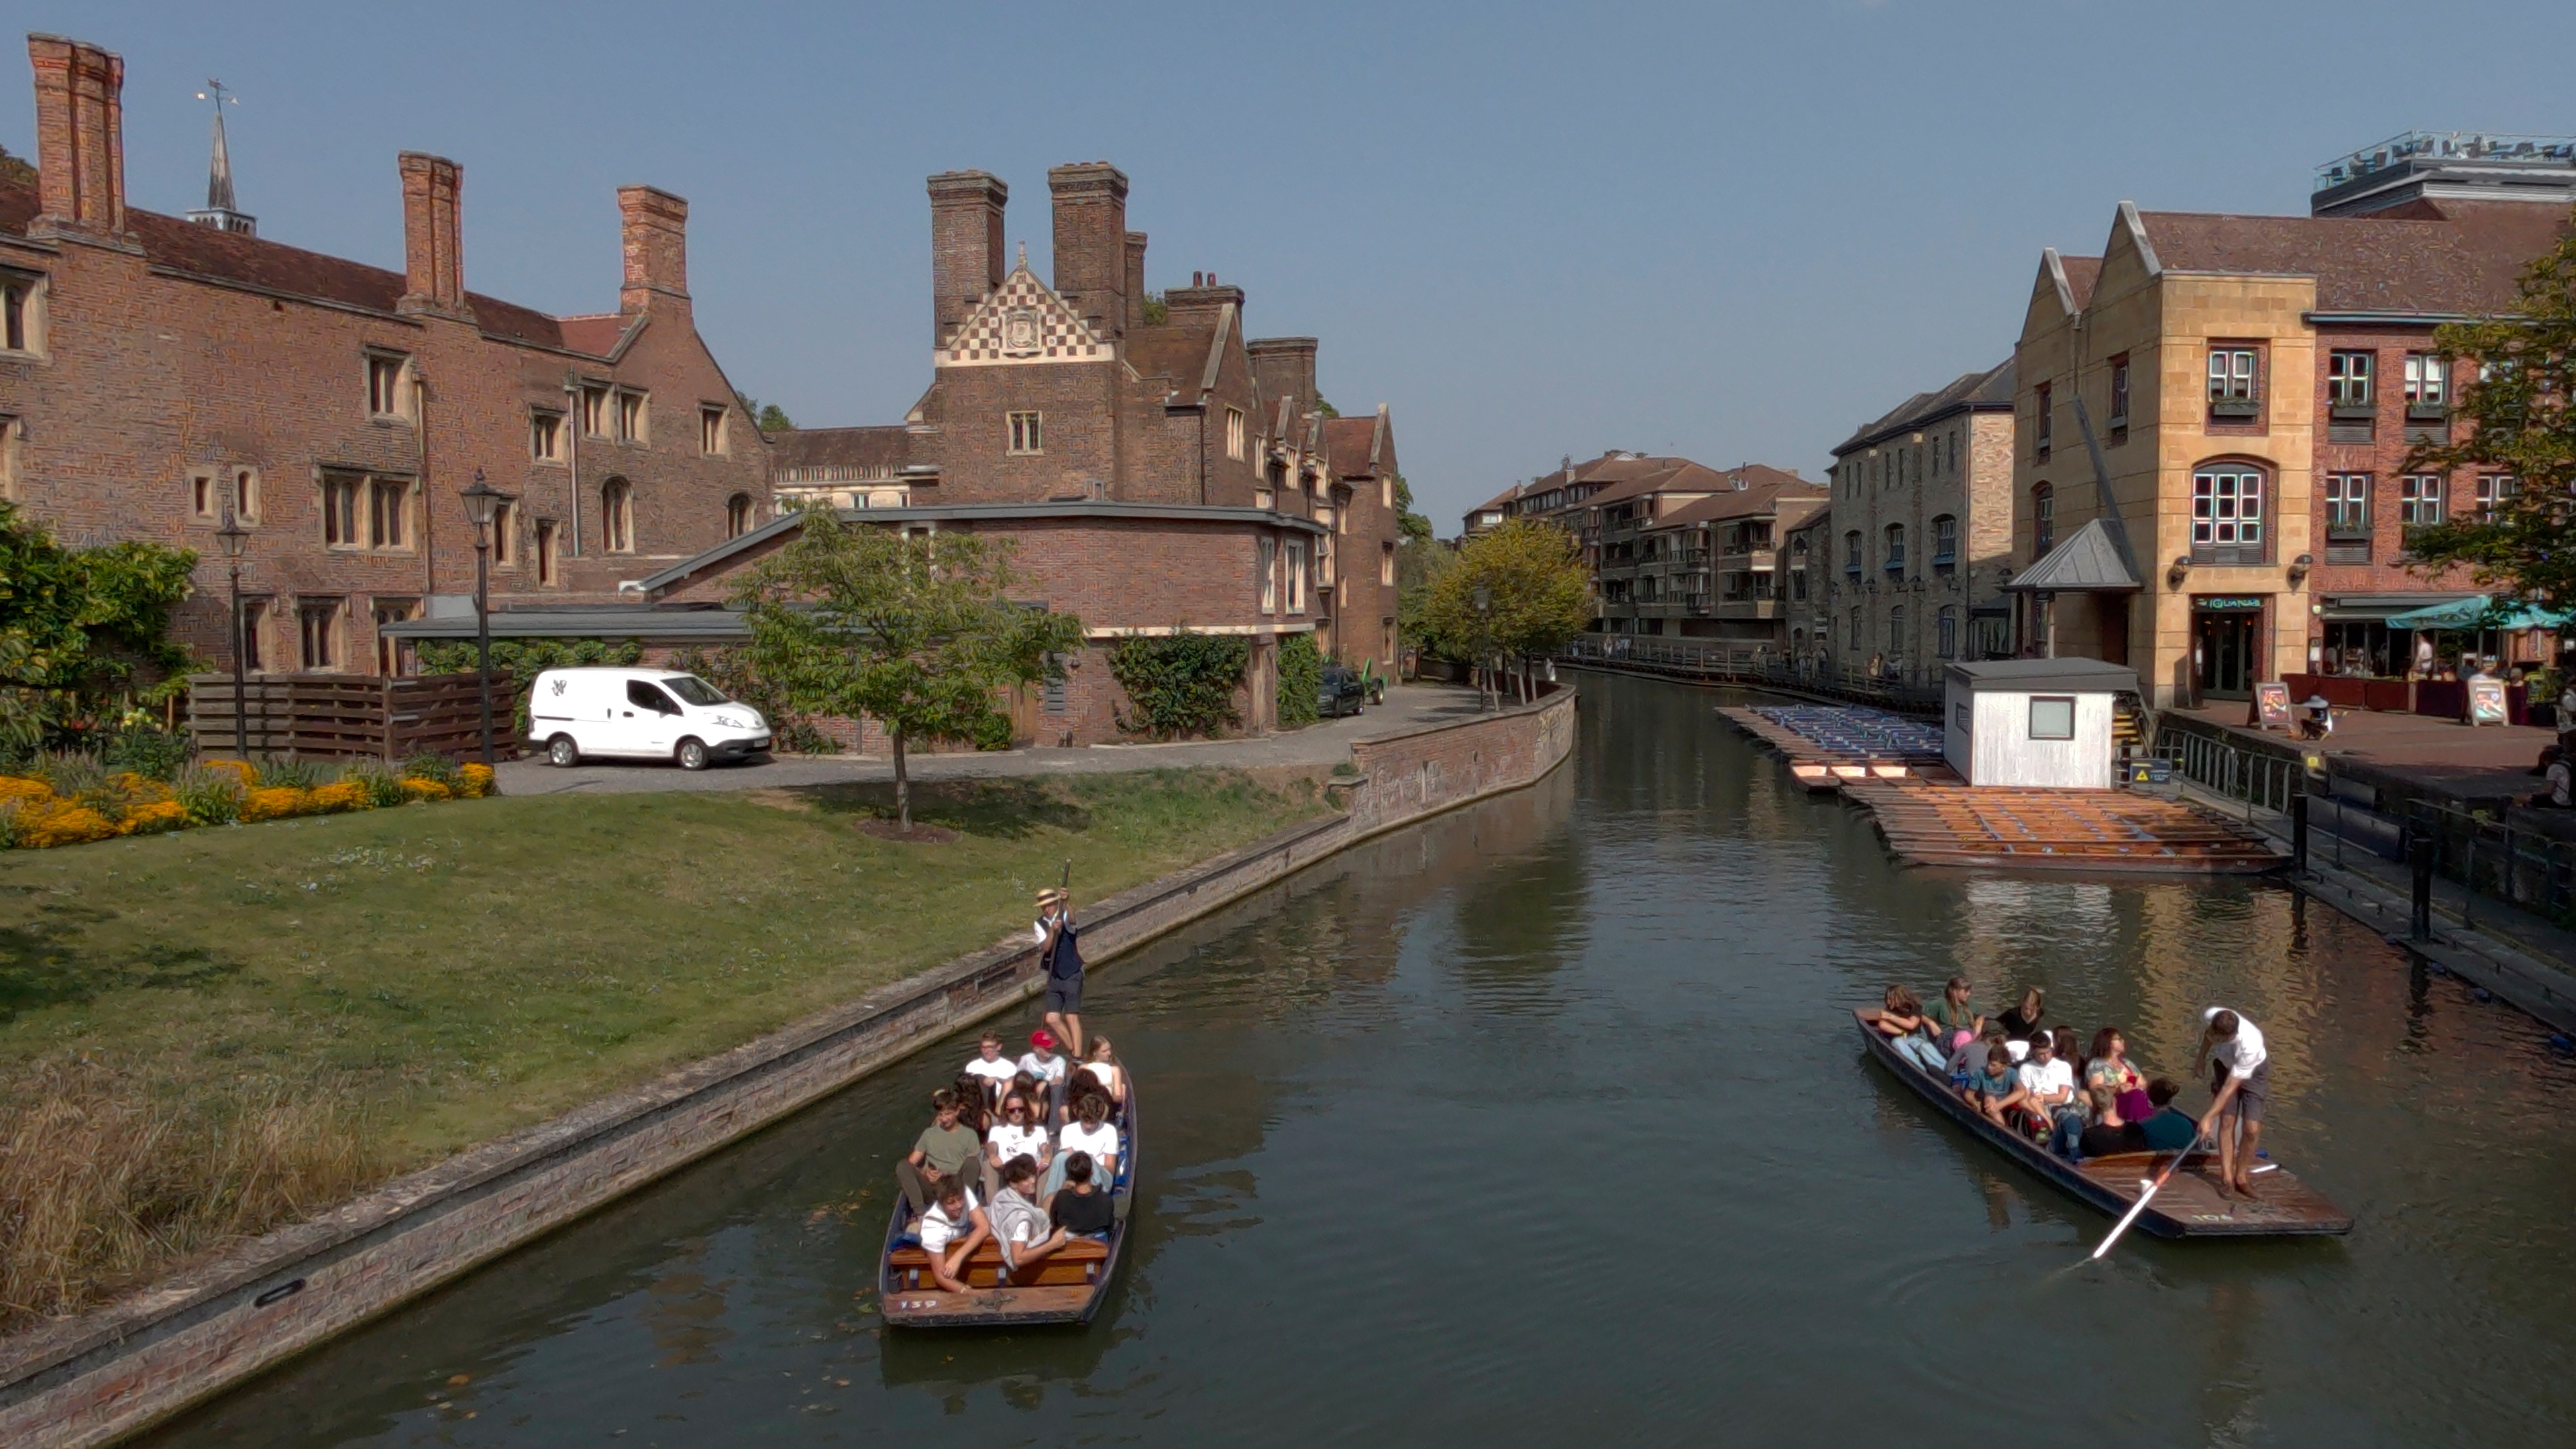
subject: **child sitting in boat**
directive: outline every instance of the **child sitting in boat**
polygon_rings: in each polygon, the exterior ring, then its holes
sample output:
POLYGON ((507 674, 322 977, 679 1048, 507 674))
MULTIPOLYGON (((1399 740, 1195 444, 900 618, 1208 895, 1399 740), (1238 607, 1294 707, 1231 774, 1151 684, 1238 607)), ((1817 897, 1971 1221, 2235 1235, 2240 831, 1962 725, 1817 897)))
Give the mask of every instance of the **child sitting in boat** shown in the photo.
POLYGON ((1104 1182, 1115 1183, 1120 1138, 1116 1128, 1108 1124, 1110 1103, 1105 1092, 1095 1088, 1077 1095, 1070 1111, 1074 1119, 1059 1130, 1054 1169, 1046 1176, 1045 1191, 1051 1194, 1066 1181, 1071 1156, 1087 1155, 1104 1182))
POLYGON ((1026 1097, 1015 1091, 1005 1099, 1000 1120, 991 1127, 982 1146, 987 1161, 996 1171, 1016 1158, 1027 1156, 1042 1169, 1053 1155, 1052 1136, 1041 1120, 1038 1108, 1026 1097))
POLYGON ((1096 1081, 1107 1094, 1111 1102, 1113 1119, 1118 1115, 1116 1109, 1123 1107, 1127 1093, 1124 1069, 1117 1064, 1111 1043, 1107 1037, 1094 1035, 1089 1043, 1085 1061, 1078 1076, 1096 1081))
POLYGON ((1058 1049, 1055 1036, 1042 1027, 1030 1033, 1031 1050, 1020 1057, 1017 1064, 1018 1070, 1037 1080, 1046 1087, 1046 1096, 1038 1101, 1042 1111, 1041 1120, 1053 1121, 1053 1110, 1061 1104, 1069 1065, 1058 1049))
POLYGON ((1987 1024, 1985 1018, 1972 1009, 1970 986, 1964 977, 1954 976, 1947 983, 1941 998, 1929 1004, 1924 1013, 1933 1028, 1934 1042, 1947 1053, 1954 1052, 1983 1033, 1987 1024))
POLYGON ((2084 1127, 2075 1145, 2077 1156, 2088 1158, 2148 1150, 2146 1137, 2139 1124, 2126 1121, 2118 1110, 2117 1096, 2109 1087, 2096 1085, 2089 1090, 2096 1121, 2084 1127))
POLYGON ((2021 1083, 2010 1051, 1998 1039, 1987 1048, 1981 1070, 1971 1074, 1968 1084, 1962 1091, 1963 1097, 1993 1124, 2012 1130, 2019 1130, 2010 1114, 2016 1109, 2027 1109, 2029 1094, 2021 1083))
POLYGON ((963 1073, 976 1079, 982 1087, 988 1107, 998 1104, 1010 1085, 1018 1069, 1017 1065, 1002 1054, 1003 1040, 997 1033, 988 1032, 979 1040, 979 1055, 964 1066, 963 1073))
POLYGON ((1948 1054, 1932 1040, 1932 1027, 1924 1015, 1919 999, 1907 987, 1892 983, 1885 989, 1882 1008, 1876 1019, 1876 1030, 1890 1039, 1899 1053, 1937 1074, 1945 1072, 1948 1054))
POLYGON ((1114 1203, 1105 1181, 1095 1182, 1095 1178, 1110 1179, 1115 1174, 1096 1171, 1090 1154, 1077 1150, 1064 1154, 1063 1186, 1046 1200, 1048 1216, 1056 1228, 1077 1236, 1106 1239, 1115 1222, 1114 1203))
POLYGON ((974 1193, 956 1177, 944 1179, 935 1190, 934 1202, 916 1219, 915 1232, 929 1258, 932 1275, 942 1288, 953 1293, 968 1291, 961 1277, 973 1252, 991 1235, 988 1220, 974 1193))
POLYGON ((2169 1078, 2159 1077, 2149 1083, 2145 1094, 2155 1110, 2140 1126, 2148 1151, 2183 1151, 2194 1145, 2199 1137, 2198 1123, 2192 1117, 2171 1105, 2180 1088, 2169 1078))
POLYGON ((934 1122, 922 1131, 910 1153, 897 1165, 896 1175, 906 1201, 917 1213, 927 1206, 932 1192, 944 1181, 965 1181, 976 1169, 980 1146, 973 1132, 960 1123, 961 1104, 955 1092, 941 1088, 933 1094, 934 1122))
POLYGON ((1054 1227, 1034 1196, 1039 1173, 1035 1159, 1024 1155, 1011 1158, 1000 1170, 1005 1186, 995 1196, 986 1213, 992 1236, 1009 1270, 1015 1275, 1050 1256, 1070 1238, 1068 1232, 1054 1227))

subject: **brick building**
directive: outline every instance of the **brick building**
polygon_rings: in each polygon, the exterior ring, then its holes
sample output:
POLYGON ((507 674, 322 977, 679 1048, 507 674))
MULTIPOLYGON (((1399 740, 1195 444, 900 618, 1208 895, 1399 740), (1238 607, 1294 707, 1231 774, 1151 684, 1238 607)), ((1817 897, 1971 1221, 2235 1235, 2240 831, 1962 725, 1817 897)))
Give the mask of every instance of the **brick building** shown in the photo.
POLYGON ((1810 636, 1818 654, 1833 668, 1865 670, 1876 659, 1881 680, 1936 686, 1948 661, 2009 655, 2009 602, 2002 590, 2011 577, 2013 368, 2009 361, 1990 370, 1965 374, 1940 389, 1918 394, 1860 429, 1833 450, 1831 528, 1816 573, 1830 588, 1824 609, 1832 624, 1810 636))
MULTIPOLYGON (((1098 161, 1051 169, 1054 278, 1042 282, 1021 255, 1006 254, 1007 185, 983 171, 946 172, 929 178, 934 338, 931 384, 899 425, 794 430, 772 440, 772 490, 780 504, 825 504, 890 527, 968 531, 1010 544, 1026 602, 1079 615, 1091 644, 1069 663, 1070 680, 1012 703, 1019 738, 1078 744, 1114 740, 1122 701, 1106 665, 1117 639, 1185 630, 1245 637, 1251 659, 1238 703, 1247 730, 1274 725, 1278 642, 1308 632, 1328 656, 1395 669, 1396 458, 1390 415, 1335 417, 1316 393, 1316 339, 1247 337, 1243 291, 1204 272, 1152 299, 1144 286, 1147 236, 1126 228, 1127 177, 1098 161)), ((628 616, 565 620, 587 631, 676 642, 675 623, 724 603, 749 565, 781 545, 801 524, 792 509, 642 578, 628 616)), ((453 623, 411 626, 421 634, 461 632, 453 623)))
POLYGON ((1803 559, 1792 569, 1781 547, 1785 533, 1828 505, 1824 489, 1805 480, 1749 464, 1724 475, 1727 489, 1665 510, 1634 530, 1633 564, 1627 575, 1634 631, 1716 639, 1786 655, 1789 643, 1787 616, 1790 596, 1803 582, 1803 559))
POLYGON ((461 245, 462 168, 448 159, 404 152, 395 171, 406 245, 399 271, 315 253, 263 238, 234 204, 220 148, 208 206, 185 219, 128 205, 121 134, 122 59, 92 45, 41 34, 28 39, 36 89, 37 185, 0 184, 0 294, 7 306, 0 358, 0 492, 72 544, 139 538, 198 551, 197 591, 178 614, 183 641, 228 665, 225 570, 214 535, 229 509, 251 530, 242 563, 252 669, 387 672, 405 667, 391 622, 471 610, 475 532, 456 496, 478 473, 516 497, 496 532, 491 585, 501 606, 609 601, 625 583, 752 527, 761 512, 767 469, 762 442, 693 325, 685 262, 686 201, 646 186, 620 189, 623 267, 615 312, 557 318, 468 289, 461 245))
MULTIPOLYGON (((2135 664, 2157 705, 2247 696, 2254 682, 2327 665, 2382 672, 2404 667, 2404 642, 2383 624, 2390 614, 2471 594, 2465 571, 2430 578, 2402 566, 2407 529, 2488 504, 2515 481, 2494 473, 2408 474, 2402 462, 2415 441, 2449 435, 2449 403, 2474 370, 2434 357, 2434 328, 2447 319, 2496 314, 2512 302, 2519 272, 2561 236, 2576 181, 2576 142, 2555 142, 2509 167, 2403 168, 2365 152, 2321 176, 2312 217, 2147 213, 2123 202, 2100 258, 2044 253, 2015 357, 2015 562, 2019 637, 2041 649, 2135 664)), ((2492 642, 2510 657, 2546 645, 2520 636, 2492 642)))

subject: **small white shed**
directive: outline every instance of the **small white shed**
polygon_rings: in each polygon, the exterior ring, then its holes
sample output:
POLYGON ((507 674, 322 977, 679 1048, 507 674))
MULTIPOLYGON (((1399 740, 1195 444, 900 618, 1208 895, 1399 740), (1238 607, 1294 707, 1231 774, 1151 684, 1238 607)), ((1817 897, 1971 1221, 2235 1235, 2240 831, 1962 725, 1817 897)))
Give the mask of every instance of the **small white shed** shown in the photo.
POLYGON ((2000 660, 1952 664, 1945 676, 1945 759, 1969 785, 2109 789, 2114 777, 2112 730, 2115 694, 2137 690, 2136 673, 2127 666, 2080 658, 2000 660))

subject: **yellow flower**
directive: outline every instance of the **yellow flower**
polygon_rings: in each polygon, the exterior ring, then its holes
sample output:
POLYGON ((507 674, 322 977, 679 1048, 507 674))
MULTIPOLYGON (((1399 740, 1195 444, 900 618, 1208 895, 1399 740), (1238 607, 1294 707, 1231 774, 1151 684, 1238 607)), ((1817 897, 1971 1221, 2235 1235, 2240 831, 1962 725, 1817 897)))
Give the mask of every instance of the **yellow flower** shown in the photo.
POLYGON ((50 787, 43 781, 21 777, 0 777, 0 802, 19 800, 32 802, 45 800, 51 796, 50 787))
POLYGON ((251 788, 244 793, 239 819, 247 823, 283 818, 308 813, 310 806, 309 792, 289 787, 251 788))
POLYGON ((342 780, 310 791, 309 806, 314 813, 329 813, 372 808, 372 797, 363 783, 355 780, 342 780))
POLYGON ((96 810, 67 802, 30 822, 22 821, 18 837, 21 845, 33 848, 49 848, 110 838, 118 833, 117 826, 96 810))
POLYGON ((403 790, 413 799, 419 801, 432 801, 449 799, 453 794, 446 785, 437 781, 406 777, 401 783, 403 790))
POLYGON ((491 767, 478 763, 469 763, 461 766, 461 794, 473 798, 481 798, 493 793, 495 782, 495 772, 491 767))
POLYGON ((142 804, 129 811, 117 827, 120 834, 154 833, 182 828, 187 824, 186 808, 173 799, 142 804))

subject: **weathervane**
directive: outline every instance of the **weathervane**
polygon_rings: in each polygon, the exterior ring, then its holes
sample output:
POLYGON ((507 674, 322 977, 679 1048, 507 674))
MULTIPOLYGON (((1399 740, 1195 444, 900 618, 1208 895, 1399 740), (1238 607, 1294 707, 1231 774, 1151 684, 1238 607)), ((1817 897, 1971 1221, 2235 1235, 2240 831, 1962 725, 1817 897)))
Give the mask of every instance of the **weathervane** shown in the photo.
POLYGON ((188 213, 188 220, 221 231, 255 235, 255 219, 237 209, 222 108, 227 103, 239 105, 239 97, 228 93, 222 81, 210 78, 204 91, 198 92, 196 98, 212 104, 213 116, 207 206, 188 213))

